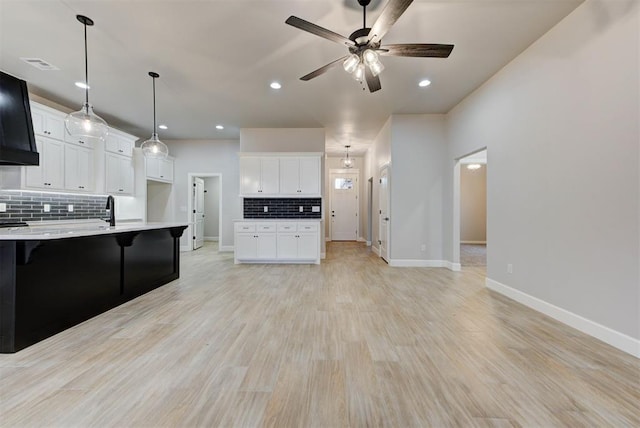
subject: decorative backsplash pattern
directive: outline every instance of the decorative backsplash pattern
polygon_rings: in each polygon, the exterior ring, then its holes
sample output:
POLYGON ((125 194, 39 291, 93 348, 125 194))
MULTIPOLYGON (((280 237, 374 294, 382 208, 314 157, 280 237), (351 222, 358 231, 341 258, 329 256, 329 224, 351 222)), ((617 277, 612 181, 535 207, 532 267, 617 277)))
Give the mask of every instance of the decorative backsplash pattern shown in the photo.
POLYGON ((321 218, 322 202, 322 198, 244 198, 244 219, 273 219, 277 218, 298 219, 317 219, 321 218), (313 205, 319 207, 318 212, 312 212, 313 205), (300 212, 300 206, 303 206, 303 212, 300 212), (268 212, 263 212, 266 205, 268 212))
POLYGON ((0 222, 16 222, 21 221, 30 222, 58 220, 106 218, 108 214, 105 208, 107 196, 62 194, 28 191, 6 191, 0 190, 0 204, 6 204, 6 212, 0 212, 0 222), (49 212, 44 212, 45 204, 50 206, 49 212), (73 205, 73 211, 69 212, 69 205, 73 205))

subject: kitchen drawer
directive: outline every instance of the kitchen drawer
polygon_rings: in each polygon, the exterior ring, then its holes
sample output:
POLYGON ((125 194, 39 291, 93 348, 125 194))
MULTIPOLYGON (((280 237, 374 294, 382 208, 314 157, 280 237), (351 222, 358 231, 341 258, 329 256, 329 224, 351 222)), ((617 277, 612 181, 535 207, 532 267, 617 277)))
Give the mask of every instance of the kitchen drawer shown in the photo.
POLYGON ((258 223, 257 226, 257 231, 260 232, 276 232, 276 224, 272 223, 258 223))
POLYGON ((235 231, 238 232, 256 232, 256 225, 255 223, 251 223, 237 222, 239 223, 235 223, 235 231))
POLYGON ((296 232, 297 230, 297 223, 293 222, 288 222, 286 223, 278 223, 277 226, 277 231, 280 232, 296 232))
POLYGON ((299 223, 297 224, 298 230, 296 231, 301 232, 317 232, 318 230, 318 223, 312 223, 308 222, 310 223, 299 223))

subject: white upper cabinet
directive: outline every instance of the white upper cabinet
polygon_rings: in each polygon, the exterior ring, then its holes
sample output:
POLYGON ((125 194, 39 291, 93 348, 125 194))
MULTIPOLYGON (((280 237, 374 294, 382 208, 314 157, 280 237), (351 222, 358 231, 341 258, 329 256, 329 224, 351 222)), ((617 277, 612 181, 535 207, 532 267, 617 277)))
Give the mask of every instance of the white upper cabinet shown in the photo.
POLYGON ((32 121, 35 134, 59 140, 64 141, 65 137, 64 114, 48 108, 37 105, 31 104, 31 109, 32 121))
POLYGON ((94 175, 95 171, 94 164, 94 153, 93 149, 66 144, 64 150, 65 158, 64 162, 65 170, 64 175, 65 189, 75 191, 81 191, 85 192, 94 191, 94 175))
POLYGON ((320 157, 316 156, 307 156, 303 157, 284 157, 280 158, 280 162, 281 166, 280 171, 280 195, 285 196, 303 196, 307 197, 314 196, 320 197, 320 157))
POLYGON ((147 179, 158 181, 172 183, 174 174, 173 171, 174 167, 174 163, 173 159, 169 158, 165 159, 155 158, 148 157, 150 158, 145 158, 146 168, 146 175, 147 179))
POLYGON ((281 153, 260 155, 249 155, 240 157, 240 190, 241 196, 250 197, 260 196, 271 197, 321 197, 321 161, 320 154, 300 155, 301 156, 289 155, 285 156, 281 153))
POLYGON ((132 195, 134 191, 134 166, 132 158, 118 155, 110 153, 106 153, 106 163, 105 167, 106 171, 106 180, 105 189, 108 194, 132 195))
POLYGON ((40 157, 40 166, 28 166, 24 167, 26 176, 26 187, 55 190, 64 189, 64 143, 53 139, 38 137, 36 140, 36 144, 40 157))
POLYGON ((105 151, 125 156, 131 157, 133 153, 133 149, 135 146, 135 137, 128 136, 127 134, 121 133, 115 130, 110 129, 105 144, 105 151))
POLYGON ((240 158, 240 191, 242 196, 271 196, 278 195, 280 186, 279 179, 279 159, 275 157, 249 156, 244 156, 240 158))

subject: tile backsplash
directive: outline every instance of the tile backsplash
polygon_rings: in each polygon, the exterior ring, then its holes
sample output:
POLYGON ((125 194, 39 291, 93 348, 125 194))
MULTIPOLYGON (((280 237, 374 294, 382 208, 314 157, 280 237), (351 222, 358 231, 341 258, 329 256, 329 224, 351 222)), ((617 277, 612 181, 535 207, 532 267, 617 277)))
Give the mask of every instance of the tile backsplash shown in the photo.
POLYGON ((322 203, 322 198, 244 198, 244 219, 273 219, 277 218, 298 219, 321 219, 322 203), (314 206, 319 207, 318 212, 311 212, 314 206), (299 212, 302 205, 304 212, 299 212), (264 207, 267 207, 267 212, 264 212, 264 207))
POLYGON ((6 204, 6 212, 0 212, 0 222, 16 222, 21 221, 30 222, 58 220, 106 218, 108 214, 105 208, 107 196, 62 194, 28 191, 12 191, 0 190, 0 204, 6 204), (50 206, 49 212, 44 212, 45 204, 50 206), (73 211, 69 212, 69 205, 73 205, 73 211))

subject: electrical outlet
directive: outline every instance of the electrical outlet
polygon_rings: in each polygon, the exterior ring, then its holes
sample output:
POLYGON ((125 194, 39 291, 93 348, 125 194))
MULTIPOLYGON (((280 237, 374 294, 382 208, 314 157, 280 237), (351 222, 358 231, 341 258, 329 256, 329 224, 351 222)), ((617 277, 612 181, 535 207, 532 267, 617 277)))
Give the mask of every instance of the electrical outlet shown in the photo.
POLYGON ((421 247, 421 251, 424 252, 426 251, 426 244, 422 244, 421 247))
POLYGON ((7 211, 7 207, 6 203, 0 203, 0 212, 5 212, 7 211))
POLYGON ((50 212, 51 208, 51 205, 49 204, 43 204, 43 211, 46 212, 50 212))
POLYGON ((300 213, 304 212, 304 210, 303 206, 299 206, 299 212, 302 212, 300 213))
POLYGON ((312 212, 317 213, 321 212, 320 211, 320 206, 312 206, 312 212))
POLYGON ((73 204, 69 204, 68 207, 68 212, 72 212, 74 211, 74 207, 73 204))
POLYGON ((507 273, 512 274, 513 272, 513 265, 511 264, 507 264, 507 273))
POLYGON ((268 206, 264 206, 263 209, 263 210, 266 214, 268 211, 268 206))

